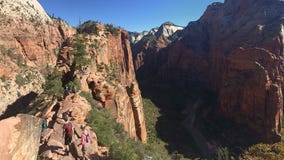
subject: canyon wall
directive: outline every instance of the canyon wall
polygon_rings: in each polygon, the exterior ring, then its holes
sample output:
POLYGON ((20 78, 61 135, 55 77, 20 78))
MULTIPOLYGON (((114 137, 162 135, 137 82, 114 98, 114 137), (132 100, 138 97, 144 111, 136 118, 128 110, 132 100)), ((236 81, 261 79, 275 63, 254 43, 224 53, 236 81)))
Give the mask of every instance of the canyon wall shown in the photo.
MULTIPOLYGON (((91 64, 77 72, 75 70, 75 74, 81 82, 83 91, 91 92, 94 98, 100 102, 99 106, 104 108, 116 118, 117 122, 123 124, 124 129, 128 132, 131 137, 136 137, 145 142, 147 137, 143 110, 142 98, 136 79, 132 59, 132 54, 128 37, 128 33, 125 31, 117 28, 113 28, 110 30, 104 25, 93 22, 85 22, 88 23, 92 23, 95 27, 96 33, 90 34, 83 33, 78 35, 78 37, 73 39, 70 45, 64 47, 59 57, 58 64, 68 62, 67 54, 71 55, 71 61, 74 61, 74 43, 81 42, 85 49, 87 54, 85 58, 86 60, 90 59, 91 64)), ((65 70, 69 71, 75 69, 72 63, 65 70)))
POLYGON ((2 114, 6 109, 8 105, 12 105, 18 98, 25 96, 31 93, 41 93, 41 86, 44 82, 44 77, 42 73, 55 66, 57 59, 57 55, 62 42, 69 37, 73 36, 76 31, 75 29, 59 19, 53 19, 49 17, 37 1, 37 0, 22 1, 16 0, 9 1, 7 0, 3 0, 0 4, 1 7, 0 12, 0 75, 0 96, 1 100, 0 105, 0 114, 2 114))
POLYGON ((157 52, 151 61, 151 65, 144 67, 153 72, 151 73, 144 72, 140 74, 138 69, 137 75, 143 83, 149 77, 155 77, 156 82, 173 82, 179 84, 194 85, 204 89, 213 91, 217 94, 219 110, 224 116, 238 123, 243 124, 251 128, 262 141, 269 142, 279 141, 282 121, 283 103, 283 48, 283 23, 284 5, 283 1, 275 0, 241 0, 237 1, 231 0, 227 0, 223 3, 214 3, 208 7, 204 14, 198 21, 192 22, 182 31, 182 35, 166 47, 157 52))

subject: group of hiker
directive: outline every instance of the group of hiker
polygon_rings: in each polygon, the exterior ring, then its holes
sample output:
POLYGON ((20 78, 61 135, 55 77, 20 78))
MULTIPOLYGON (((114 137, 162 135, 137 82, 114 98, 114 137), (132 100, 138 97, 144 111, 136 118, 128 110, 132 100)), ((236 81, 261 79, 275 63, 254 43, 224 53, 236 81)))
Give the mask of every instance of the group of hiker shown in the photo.
POLYGON ((65 99, 70 93, 76 93, 77 91, 77 89, 75 85, 71 87, 71 88, 67 86, 65 86, 64 91, 64 95, 63 95, 65 99))
MULTIPOLYGON (((61 118, 65 120, 65 124, 63 126, 63 135, 62 135, 64 139, 65 151, 65 153, 68 157, 70 150, 70 146, 72 142, 72 140, 74 136, 75 130, 73 125, 70 120, 70 116, 69 118, 68 114, 63 114, 61 118)), ((90 132, 84 124, 82 124, 80 128, 82 129, 81 140, 80 138, 81 142, 78 146, 80 146, 81 144, 82 158, 85 160, 87 159, 86 153, 88 144, 90 143, 90 132)), ((47 119, 45 117, 42 122, 42 132, 46 130, 48 127, 47 119)))

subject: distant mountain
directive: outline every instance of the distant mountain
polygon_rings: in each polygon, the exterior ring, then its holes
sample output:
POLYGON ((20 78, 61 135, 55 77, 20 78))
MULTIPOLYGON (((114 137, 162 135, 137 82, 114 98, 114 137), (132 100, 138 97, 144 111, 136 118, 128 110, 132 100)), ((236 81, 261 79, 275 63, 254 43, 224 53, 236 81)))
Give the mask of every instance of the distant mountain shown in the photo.
POLYGON ((131 44, 134 44, 141 40, 144 36, 148 35, 149 32, 148 31, 144 31, 140 33, 136 32, 129 32, 129 39, 131 44))
POLYGON ((145 37, 149 37, 154 36, 157 38, 162 36, 167 37, 169 37, 173 35, 176 31, 183 30, 184 27, 178 26, 174 24, 171 22, 165 22, 159 27, 153 28, 149 31, 144 31, 140 33, 136 32, 129 32, 129 39, 131 43, 131 44, 135 44, 139 42, 139 41, 145 37))
POLYGON ((149 31, 145 31, 141 33, 131 32, 129 32, 129 38, 131 43, 133 54, 134 64, 135 70, 139 70, 140 66, 144 64, 144 58, 148 58, 150 62, 151 60, 151 53, 157 52, 161 49, 165 47, 177 38, 179 34, 184 28, 180 26, 178 26, 170 22, 165 22, 159 27, 154 28, 149 31))

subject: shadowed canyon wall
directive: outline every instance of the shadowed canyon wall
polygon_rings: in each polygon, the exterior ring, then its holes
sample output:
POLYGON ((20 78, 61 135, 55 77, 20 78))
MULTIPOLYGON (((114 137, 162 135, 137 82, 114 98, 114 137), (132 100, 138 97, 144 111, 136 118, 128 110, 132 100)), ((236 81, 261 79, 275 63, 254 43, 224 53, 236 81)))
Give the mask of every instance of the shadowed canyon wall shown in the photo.
POLYGON ((192 22, 183 30, 179 38, 164 48, 153 54, 150 65, 141 67, 137 72, 137 76, 141 82, 149 81, 148 77, 156 77, 154 83, 161 82, 172 82, 180 84, 195 85, 205 88, 217 93, 219 110, 224 116, 240 124, 244 124, 250 128, 265 142, 274 142, 280 140, 280 133, 282 120, 283 104, 283 97, 282 93, 283 89, 283 23, 284 5, 283 1, 275 0, 241 0, 237 1, 231 0, 227 0, 223 3, 214 3, 208 7, 204 14, 198 21, 192 22))

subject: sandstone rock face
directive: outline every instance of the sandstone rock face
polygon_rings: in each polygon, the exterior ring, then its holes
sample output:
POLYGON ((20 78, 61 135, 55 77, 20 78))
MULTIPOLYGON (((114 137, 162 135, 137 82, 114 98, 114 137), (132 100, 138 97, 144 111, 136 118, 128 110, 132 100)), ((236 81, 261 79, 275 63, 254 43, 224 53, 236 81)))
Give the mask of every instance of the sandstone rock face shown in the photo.
POLYGON ((1 30, 0 44, 2 48, 2 55, 4 50, 10 53, 8 55, 12 59, 18 59, 18 63, 25 64, 29 66, 36 66, 44 68, 48 65, 54 66, 56 61, 56 52, 65 38, 72 36, 76 33, 75 29, 60 20, 53 20, 48 16, 40 5, 37 1, 38 0, 26 1, 15 0, 11 1, 5 0, 1 2, 0 18, 1 22, 0 30, 1 30))
MULTIPOLYGON (((82 84, 82 90, 92 93, 93 97, 100 102, 100 106, 103 107, 116 118, 117 122, 123 124, 125 131, 127 131, 131 137, 138 138, 144 142, 146 142, 146 131, 141 94, 136 81, 132 59, 132 54, 128 37, 128 33, 122 30, 117 30, 117 34, 113 34, 106 29, 104 25, 96 24, 97 34, 79 35, 80 39, 84 39, 85 43, 84 44, 89 55, 85 58, 91 58, 92 65, 89 66, 80 73, 75 73, 82 84)), ((70 53, 71 60, 72 62, 72 47, 67 47, 67 45, 60 55, 60 63, 67 62, 67 53, 70 53)), ((62 70, 69 71, 73 69, 67 68, 62 70)), ((72 65, 69 66, 72 68, 72 65)))
POLYGON ((280 135, 283 104, 283 48, 283 22, 284 5, 283 1, 275 0, 261 0, 257 1, 251 0, 246 1, 242 0, 238 1, 228 0, 223 3, 214 3, 208 7, 205 13, 198 21, 190 23, 183 31, 179 40, 172 43, 162 50, 155 52, 156 56, 151 62, 152 66, 149 68, 153 71, 143 76, 143 78, 156 75, 156 80, 161 81, 171 81, 182 84, 185 83, 199 85, 217 93, 220 110, 224 115, 238 123, 244 124, 255 131, 262 141, 269 142, 280 141, 280 135))
MULTIPOLYGON (((102 50, 102 52, 98 52, 97 62, 102 62, 107 69, 109 73, 104 75, 108 75, 112 72, 114 77, 110 77, 110 79, 115 78, 114 83, 114 88, 110 87, 105 87, 109 91, 104 94, 108 98, 104 104, 107 109, 112 110, 111 113, 114 113, 115 117, 117 117, 117 121, 123 124, 126 131, 133 137, 137 137, 144 142, 146 142, 146 130, 143 109, 142 99, 141 94, 136 81, 135 76, 134 69, 132 61, 132 53, 130 48, 130 44, 128 39, 128 35, 125 31, 121 31, 117 36, 109 35, 105 46, 102 50), (137 86, 133 89, 129 89, 134 87, 132 86, 137 86)), ((96 88, 92 89, 93 93, 96 93, 96 88)))
POLYGON ((52 19, 48 16, 40 5, 37 0, 28 0, 23 1, 19 0, 4 0, 0 2, 0 22, 1 20, 0 29, 0 83, 1 87, 0 94, 1 99, 0 106, 0 114, 6 110, 7 106, 15 102, 19 98, 32 92, 40 93, 41 89, 41 85, 45 82, 41 71, 54 67, 57 59, 57 53, 63 41, 69 37, 73 36, 75 34, 76 30, 62 21, 63 20, 58 20, 52 19))
POLYGON ((48 16, 42 7, 38 2, 37 0, 25 0, 21 1, 17 0, 2 0, 0 6, 1 4, 1 11, 0 9, 1 14, 8 15, 10 16, 18 19, 26 17, 32 16, 36 19, 42 22, 43 22, 47 21, 52 22, 51 18, 48 16))
MULTIPOLYGON (((20 98, 34 93, 34 94, 42 92, 42 90, 41 86, 45 81, 44 77, 43 76, 37 69, 33 68, 29 68, 24 70, 17 69, 18 73, 12 73, 8 76, 12 76, 10 78, 6 78, 6 77, 0 80, 0 89, 1 87, 0 94, 1 101, 0 106, 0 115, 2 115, 4 111, 5 112, 9 105, 12 105, 16 100, 20 98)), ((10 68, 12 66, 6 66, 6 68, 10 68)))
POLYGON ((20 114, 20 115, 6 119, 0 121, 0 127, 1 131, 0 136, 1 142, 0 149, 1 155, 1 159, 15 159, 32 160, 36 160, 38 152, 40 140, 41 127, 41 123, 40 119, 29 115, 20 114))

